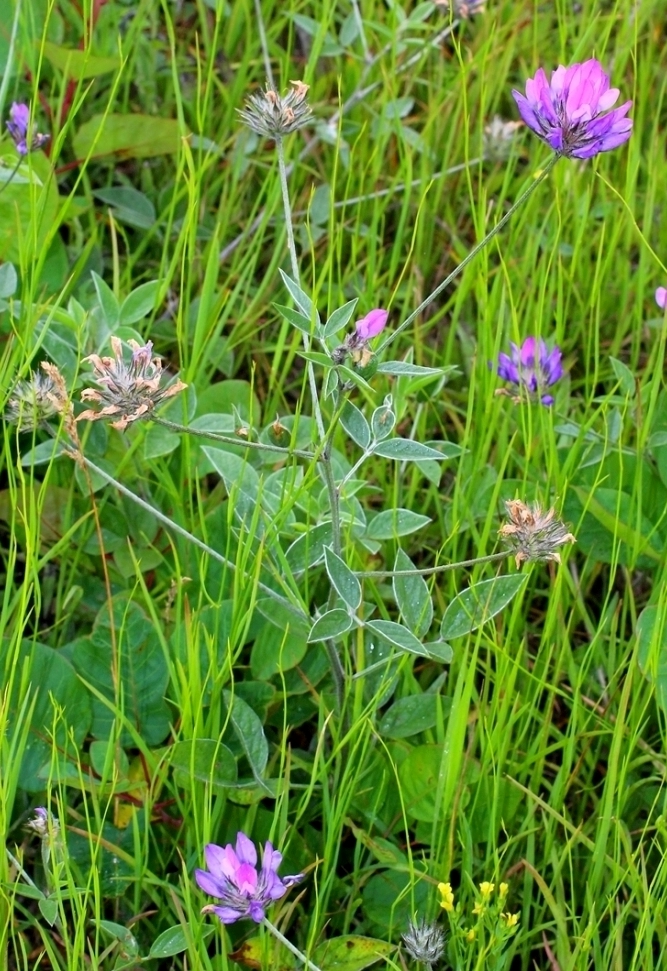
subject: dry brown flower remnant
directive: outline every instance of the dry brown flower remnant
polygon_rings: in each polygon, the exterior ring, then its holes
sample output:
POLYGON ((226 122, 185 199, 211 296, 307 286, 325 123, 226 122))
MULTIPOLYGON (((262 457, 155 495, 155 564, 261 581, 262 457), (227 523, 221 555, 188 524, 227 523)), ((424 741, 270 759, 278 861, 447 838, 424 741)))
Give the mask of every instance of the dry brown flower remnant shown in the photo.
POLYGON ((114 357, 101 357, 95 353, 84 359, 92 364, 95 382, 99 389, 87 388, 82 391, 80 400, 103 405, 102 410, 88 409, 79 415, 76 420, 96 420, 114 417, 111 426, 123 432, 129 424, 147 416, 163 401, 174 396, 187 387, 182 381, 176 380, 166 386, 162 387, 163 370, 160 358, 152 356, 152 341, 142 346, 132 339, 127 342, 132 351, 132 359, 126 363, 123 351, 123 343, 118 337, 110 337, 114 357))
POLYGON ((577 542, 575 538, 562 521, 557 518, 553 507, 544 513, 537 502, 530 506, 519 500, 509 500, 505 504, 510 522, 500 527, 499 533, 502 539, 514 553, 516 565, 520 567, 523 562, 536 561, 554 561, 560 563, 560 554, 557 549, 567 543, 577 542))
POLYGON ((301 81, 291 81, 293 88, 282 97, 269 83, 261 94, 252 94, 247 98, 245 109, 237 109, 241 120, 249 127, 258 134, 277 139, 302 127, 310 121, 312 110, 306 99, 309 86, 301 81))

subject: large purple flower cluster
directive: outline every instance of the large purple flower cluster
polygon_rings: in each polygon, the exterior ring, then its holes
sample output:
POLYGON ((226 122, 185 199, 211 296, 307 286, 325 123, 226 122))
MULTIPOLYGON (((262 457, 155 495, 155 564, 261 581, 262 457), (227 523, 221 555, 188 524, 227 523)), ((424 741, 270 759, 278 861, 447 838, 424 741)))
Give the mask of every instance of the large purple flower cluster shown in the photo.
POLYGON ((525 96, 516 90, 512 92, 524 122, 556 152, 564 156, 586 159, 619 146, 630 138, 633 122, 626 116, 633 102, 628 101, 614 110, 610 110, 619 98, 619 89, 610 87, 610 79, 596 58, 566 67, 560 66, 553 72, 549 83, 543 68, 539 69, 534 78, 527 80, 525 96))

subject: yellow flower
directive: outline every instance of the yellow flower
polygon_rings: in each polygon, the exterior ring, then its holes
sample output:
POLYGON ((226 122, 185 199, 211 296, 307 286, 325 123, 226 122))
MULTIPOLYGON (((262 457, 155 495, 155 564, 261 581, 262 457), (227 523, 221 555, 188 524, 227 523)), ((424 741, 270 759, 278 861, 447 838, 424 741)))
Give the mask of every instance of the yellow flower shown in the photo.
POLYGON ((481 916, 486 912, 486 908, 485 903, 479 902, 474 905, 472 912, 474 915, 481 916))
POLYGON ((500 915, 508 928, 514 927, 518 924, 519 918, 519 913, 512 914, 508 912, 500 915))
POLYGON ((490 897, 491 894, 494 890, 494 884, 487 881, 483 881, 479 886, 479 888, 483 898, 486 900, 490 897))
POLYGON ((502 881, 499 886, 499 895, 501 899, 505 898, 508 892, 509 888, 508 884, 502 881))
POLYGON ((475 929, 469 929, 465 936, 467 941, 470 943, 474 942, 474 941, 476 937, 476 933, 475 929))
POLYGON ((438 883, 438 890, 441 896, 440 906, 445 910, 449 912, 453 911, 454 907, 454 894, 450 883, 438 883))

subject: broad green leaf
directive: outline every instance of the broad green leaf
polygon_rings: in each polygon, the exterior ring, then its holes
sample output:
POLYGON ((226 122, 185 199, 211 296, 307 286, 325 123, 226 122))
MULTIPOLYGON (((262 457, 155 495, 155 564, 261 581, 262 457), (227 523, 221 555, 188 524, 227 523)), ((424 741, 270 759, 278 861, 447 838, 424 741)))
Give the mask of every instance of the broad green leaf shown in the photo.
POLYGON ((246 456, 240 456, 224 449, 211 446, 201 446, 202 451, 222 478, 229 495, 234 497, 234 510, 241 520, 248 515, 252 515, 260 494, 260 478, 257 472, 247 460, 246 456))
POLYGON ((95 271, 91 271, 93 282, 97 295, 99 305, 103 313, 105 322, 108 329, 112 331, 118 326, 120 319, 120 305, 115 295, 111 289, 106 283, 95 271))
POLYGON ((427 376, 438 377, 456 370, 456 366, 450 366, 439 368, 426 367, 409 362, 399 361, 388 361, 380 363, 378 368, 378 372, 397 376, 427 376))
POLYGON ((586 512, 599 522, 609 534, 644 556, 662 564, 664 557, 663 544, 660 536, 646 517, 642 516, 640 533, 631 523, 636 522, 636 516, 632 512, 633 503, 630 496, 615 489, 599 488, 592 495, 580 488, 574 487, 573 490, 586 512))
POLYGON ((402 698, 392 704, 382 717, 378 727, 383 738, 400 739, 410 737, 435 727, 438 719, 438 707, 442 702, 438 695, 421 693, 402 698))
POLYGON ((154 205, 145 194, 129 186, 119 186, 95 190, 94 194, 96 198, 112 207, 112 215, 118 220, 140 229, 151 229, 156 221, 156 213, 154 205))
POLYGON ((663 606, 652 605, 645 608, 640 615, 637 622, 638 656, 638 661, 641 671, 649 682, 654 686, 656 700, 663 712, 667 712, 667 612, 663 606))
POLYGON ((17 271, 12 263, 7 262, 0 266, 0 298, 5 299, 14 295, 17 289, 18 283, 17 271))
POLYGON ((340 422, 344 429, 350 437, 362 450, 366 450, 369 446, 371 441, 371 430, 367 420, 363 414, 351 401, 347 400, 341 413, 340 422))
POLYGON ((365 534, 368 538, 379 540, 387 540, 413 533, 431 522, 430 518, 407 509, 398 508, 378 513, 368 524, 365 534))
POLYGON ((237 780, 237 765, 233 755, 227 747, 214 739, 197 739, 179 741, 170 749, 170 763, 174 771, 174 777, 177 784, 185 788, 189 787, 192 779, 218 787, 224 787, 235 784, 237 780))
POLYGON ((372 450, 374 454, 398 461, 415 460, 442 460, 445 456, 434 449, 415 441, 401 438, 396 438, 376 443, 372 450))
POLYGON ((98 114, 89 119, 78 129, 73 139, 73 148, 78 159, 85 159, 91 154, 95 158, 111 155, 117 155, 123 158, 147 158, 167 154, 174 154, 178 152, 183 133, 177 120, 150 115, 136 114, 98 114))
POLYGON ((431 824, 435 819, 437 794, 441 778, 447 770, 447 762, 446 749, 441 745, 429 744, 413 748, 399 767, 399 779, 407 813, 413 818, 431 824))
MULTIPOLYGON (((371 877, 365 885, 362 893, 363 913, 368 920, 382 928, 391 928, 397 933, 403 932, 414 915, 426 912, 433 895, 433 888, 424 880, 415 880, 411 873, 404 873, 393 870, 386 870, 371 877)), ((394 967, 393 963, 388 963, 388 967, 394 967)))
POLYGON ((301 331, 308 335, 317 334, 318 330, 316 323, 298 311, 282 305, 274 304, 273 306, 284 319, 301 331))
POLYGON ((429 629, 433 618, 433 606, 428 587, 423 577, 416 571, 413 563, 404 551, 398 549, 393 569, 397 571, 403 571, 410 570, 415 571, 412 576, 395 576, 392 581, 395 598, 405 624, 418 637, 424 636, 429 629))
POLYGON ((309 529, 300 536, 291 544, 286 553, 286 561, 293 572, 301 572, 323 560, 325 547, 331 544, 333 539, 333 528, 330 521, 326 521, 309 529))
POLYGON ((634 397, 637 388, 635 375, 626 364, 610 355, 609 359, 620 387, 621 392, 629 397, 634 397))
POLYGON ((47 40, 40 45, 45 57, 56 69, 60 71, 68 78, 79 81, 97 77, 104 74, 119 70, 121 65, 119 58, 91 54, 88 50, 70 49, 59 46, 47 40))
POLYGON ((321 943, 316 949, 313 955, 313 962, 320 968, 330 971, 360 971, 387 957, 395 950, 395 944, 369 937, 350 935, 331 938, 321 943))
POLYGON ((151 313, 155 308, 161 285, 160 281, 155 280, 143 284, 133 290, 123 302, 120 309, 120 325, 127 325, 135 323, 143 319, 151 313))
POLYGON ((66 451, 66 444, 57 440, 50 439, 40 443, 21 455, 21 465, 24 467, 33 467, 42 464, 47 464, 62 454, 66 451))
POLYGON ((374 440, 380 441, 390 435, 394 428, 396 421, 396 415, 392 409, 391 404, 391 396, 387 396, 387 398, 383 404, 374 411, 371 419, 372 432, 374 440))
POLYGON ((529 574, 506 575, 478 582, 460 593, 448 606, 443 617, 441 627, 441 636, 445 641, 466 635, 481 626, 504 609, 525 584, 529 574))
POLYGON ((185 925, 178 924, 168 928, 164 931, 153 941, 147 958, 151 959, 171 957, 184 952, 187 948, 189 941, 197 937, 205 940, 215 933, 215 925, 202 926, 199 922, 196 927, 189 923, 185 925))
POLYGON ((13 178, 1 185, 0 200, 0 260, 28 266, 43 249, 49 236, 57 225, 60 202, 55 174, 47 157, 42 153, 31 153, 20 169, 25 169, 29 179, 13 178))
POLYGON ((360 582, 344 561, 327 546, 324 551, 326 569, 332 584, 343 601, 352 612, 356 611, 361 603, 362 595, 360 582))
POLYGON ((427 656, 420 640, 409 630, 404 626, 393 621, 379 620, 365 622, 365 629, 381 638, 394 646, 413 654, 421 656, 427 656))
POLYGON ((268 789, 263 777, 263 773, 267 765, 269 750, 268 745, 261 721, 250 706, 237 695, 233 695, 226 689, 223 693, 223 697, 230 710, 230 723, 246 757, 256 782, 262 789, 268 789))
POLYGON ((327 640, 337 637, 349 631, 353 624, 353 619, 347 611, 339 608, 335 608, 323 614, 312 626, 308 636, 308 641, 313 642, 327 640))

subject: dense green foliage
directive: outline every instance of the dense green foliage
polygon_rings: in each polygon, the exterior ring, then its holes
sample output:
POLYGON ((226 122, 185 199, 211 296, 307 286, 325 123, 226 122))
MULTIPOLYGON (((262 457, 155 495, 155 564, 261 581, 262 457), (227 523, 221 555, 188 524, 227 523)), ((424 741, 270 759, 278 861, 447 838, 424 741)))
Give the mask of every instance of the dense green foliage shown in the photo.
POLYGON ((667 953, 665 848, 667 399, 663 378, 667 324, 652 295, 667 279, 667 220, 664 202, 667 55, 663 2, 490 2, 473 17, 458 19, 441 3, 248 0, 12 0, 0 29, 2 118, 13 100, 31 102, 37 127, 52 143, 21 161, 7 135, 0 143, 0 405, 45 359, 58 365, 79 415, 81 390, 90 386, 90 354, 109 355, 111 337, 147 342, 188 388, 124 431, 58 415, 27 433, 4 421, 0 479, 0 823, 8 852, 0 857, 0 969, 208 969, 247 966, 294 969, 295 958, 249 920, 225 927, 199 911, 208 901, 192 880, 205 843, 232 841, 239 829, 282 848, 285 873, 306 872, 306 880, 273 908, 270 919, 321 968, 406 967, 400 937, 414 914, 436 918, 449 933, 443 968, 649 971, 663 967, 667 953), (391 310, 383 342, 447 276, 548 164, 551 151, 522 126, 503 157, 483 136, 494 115, 516 120, 511 91, 536 71, 596 56, 633 105, 634 133, 627 145, 587 163, 562 158, 500 233, 415 321, 379 352, 377 373, 339 370, 351 387, 338 396, 329 353, 357 319, 377 306, 391 310), (236 110, 265 82, 269 65, 280 92, 295 78, 310 84, 311 124, 284 139, 300 284, 289 254, 276 148, 240 124, 236 110), (533 333, 562 346, 566 371, 552 408, 511 402, 489 361, 533 333), (498 553, 506 499, 555 506, 577 539, 558 562, 516 564, 498 553), (42 837, 25 827, 39 805, 61 823, 42 837), (494 889, 483 911, 482 881, 509 884, 505 902, 494 889), (455 910, 441 910, 438 883, 454 888, 455 910), (332 481, 340 493, 340 532, 331 518, 332 481), (483 562, 440 572, 419 572, 473 558, 483 562), (354 299, 340 330, 332 313, 354 299), (320 388, 315 406, 307 368, 320 388))

